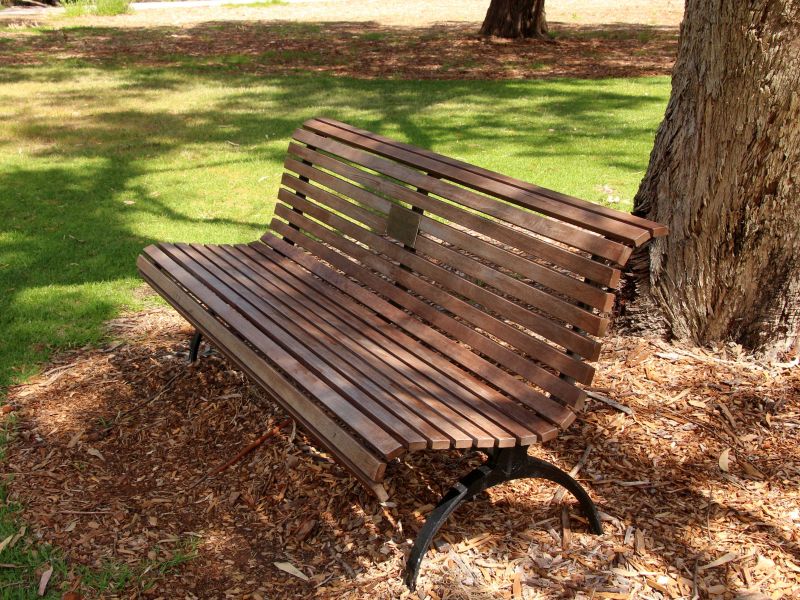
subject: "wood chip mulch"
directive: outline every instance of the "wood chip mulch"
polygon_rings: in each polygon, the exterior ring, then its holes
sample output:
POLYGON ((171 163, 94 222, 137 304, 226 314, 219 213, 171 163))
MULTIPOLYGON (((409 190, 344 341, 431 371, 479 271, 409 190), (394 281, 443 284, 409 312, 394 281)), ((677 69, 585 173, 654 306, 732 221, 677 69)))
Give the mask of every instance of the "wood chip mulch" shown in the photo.
POLYGON ((638 338, 609 339, 587 410, 566 435, 534 452, 577 475, 601 507, 606 534, 593 537, 571 497, 562 498, 552 485, 527 480, 492 489, 483 497, 460 508, 424 561, 417 593, 411 595, 400 583, 401 568, 416 531, 444 488, 481 461, 477 454, 445 453, 418 454, 389 468, 390 502, 383 506, 291 424, 276 429, 286 416, 219 355, 207 355, 194 367, 185 366, 189 327, 169 310, 156 309, 114 320, 110 326, 113 344, 62 355, 35 381, 10 389, 9 400, 18 423, 4 467, 11 498, 24 504, 23 516, 35 538, 61 548, 72 571, 66 579, 53 576, 51 588, 104 598, 413 598, 434 600, 492 598, 800 598, 800 367, 756 362, 731 346, 712 351, 638 338), (79 580, 82 567, 97 567, 124 564, 137 574, 122 591, 98 591, 96 579, 79 580), (223 472, 209 476, 267 431, 273 435, 223 472))

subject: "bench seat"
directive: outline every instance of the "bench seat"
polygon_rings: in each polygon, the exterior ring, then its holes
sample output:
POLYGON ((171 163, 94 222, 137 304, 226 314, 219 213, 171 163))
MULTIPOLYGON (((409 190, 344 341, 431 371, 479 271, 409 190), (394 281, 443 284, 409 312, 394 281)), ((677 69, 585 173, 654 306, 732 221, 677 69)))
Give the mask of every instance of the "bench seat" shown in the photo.
MULTIPOLYGON (((286 385, 297 389, 343 425, 343 435, 350 434, 367 447, 377 461, 387 461, 409 452, 427 449, 508 447, 550 440, 575 419, 575 412, 556 402, 542 402, 537 411, 503 395, 445 357, 467 352, 458 342, 438 335, 442 354, 433 351, 414 338, 425 325, 372 292, 276 236, 268 234, 260 241, 243 245, 159 244, 144 249, 138 265, 146 280, 185 312, 187 301, 197 304, 190 321, 200 314, 224 328, 226 337, 235 337, 256 351, 246 366, 248 371, 274 370, 286 385)), ((383 468, 362 473, 374 483, 382 479, 383 468)), ((363 451, 347 462, 364 462, 363 451)), ((484 362, 487 369, 493 366, 470 352, 472 360, 484 362)), ((301 411, 294 416, 306 422, 301 411)))

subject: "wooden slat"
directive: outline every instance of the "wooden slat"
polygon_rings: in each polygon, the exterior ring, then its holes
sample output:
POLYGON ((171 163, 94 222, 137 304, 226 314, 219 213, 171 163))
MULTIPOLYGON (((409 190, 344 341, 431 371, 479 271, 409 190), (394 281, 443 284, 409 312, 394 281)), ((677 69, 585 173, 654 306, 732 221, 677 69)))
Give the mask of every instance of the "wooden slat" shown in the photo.
MULTIPOLYGON (((465 211, 453 205, 406 188, 377 175, 358 169, 331 157, 295 144, 290 144, 289 153, 302 159, 312 161, 317 165, 360 184, 399 200, 405 201, 426 211, 486 235, 498 241, 540 258, 604 286, 617 287, 621 271, 526 234, 495 221, 465 211)), ((316 175, 319 182, 361 202, 368 202, 366 191, 334 177, 316 175)), ((302 164, 290 158, 286 162, 286 167, 298 173, 304 173, 302 164)))
MULTIPOLYGON (((505 250, 449 225, 421 215, 420 231, 436 237, 520 274, 602 312, 607 312, 613 307, 614 295, 596 286, 563 274, 505 250)), ((387 214, 392 204, 389 200, 320 170, 289 158, 285 164, 286 168, 299 174, 301 182, 313 181, 346 196, 375 211, 387 214)), ((375 215, 370 215, 369 220, 361 220, 376 231, 383 231, 386 225, 375 215)), ((400 186, 396 186, 400 197, 409 189, 400 186)), ((292 187, 289 183, 288 174, 284 174, 282 184, 292 187)), ((340 165, 348 170, 350 165, 340 165)), ((568 253, 572 258, 576 255, 568 253)))
MULTIPOLYGON (((436 311, 427 305, 327 247, 312 240, 307 242, 314 248, 315 256, 271 234, 265 234, 261 241, 310 271, 328 283, 391 320, 392 324, 430 346, 435 352, 419 349, 419 343, 412 339, 407 340, 395 330, 394 339, 412 351, 421 353, 427 362, 445 375, 459 378, 454 381, 489 405, 529 428, 544 442, 555 437, 556 429, 534 413, 521 407, 470 374, 474 373, 526 406, 542 397, 540 393, 436 330, 348 278, 356 275, 372 288, 389 297, 400 306, 406 306, 427 316, 435 317, 436 311), (318 260, 317 256, 340 268, 345 275, 340 274, 318 260), (453 360, 469 373, 459 370, 454 374, 452 364, 443 356, 453 360)), ((565 414, 559 427, 567 427, 574 419, 574 409, 561 407, 565 414)), ((471 329, 456 322, 456 331, 470 336, 471 329)), ((280 223, 283 230, 290 229, 287 225, 280 223)), ((252 246, 259 251, 258 245, 252 246)))
MULTIPOLYGON (((544 349, 536 347, 540 356, 547 350, 558 353, 556 349, 493 317, 433 285, 397 265, 385 260, 338 235, 306 217, 293 214, 282 214, 293 212, 279 205, 276 209, 289 221, 334 247, 344 248, 345 252, 367 267, 381 273, 451 312, 458 313, 481 329, 503 339, 510 339, 512 344, 524 350, 526 345, 543 345, 544 349)), ((480 347, 481 351, 564 401, 571 402, 581 395, 577 389, 552 373, 483 335, 468 327, 463 328, 471 332, 469 346, 480 347), (495 358, 499 354, 505 361, 495 358)), ((452 327, 452 322, 459 322, 437 310, 436 319, 452 327)), ((303 246, 307 246, 307 239, 292 239, 303 246)))
MULTIPOLYGON (((520 300, 593 335, 604 335, 609 321, 577 306, 511 277, 493 268, 423 237, 418 237, 416 246, 416 250, 481 280, 485 283, 520 300)), ((379 234, 386 231, 386 216, 380 217, 348 201, 327 192, 316 186, 285 173, 282 178, 282 184, 296 191, 298 196, 304 199, 310 198, 366 225, 379 234)))
MULTIPOLYGON (((471 447, 474 440, 461 432, 452 431, 452 437, 436 429, 405 407, 409 397, 390 384, 381 372, 369 367, 358 357, 351 356, 338 345, 336 335, 328 338, 317 322, 270 295, 264 293, 265 289, 250 291, 254 284, 232 264, 228 264, 218 258, 209 247, 175 245, 193 260, 226 283, 235 287, 237 293, 289 333, 316 353, 320 360, 324 360, 365 393, 369 395, 394 415, 397 420, 405 424, 427 440, 427 448, 442 449, 452 447, 471 447), (385 402, 380 402, 387 396, 393 397, 385 402), (215 264, 215 258, 222 264, 215 264)), ((491 446, 493 441, 485 436, 481 441, 491 446)), ((409 451, 422 448, 409 446, 409 451)), ((259 324, 260 318, 254 321, 259 324)), ((358 400, 358 395, 353 399, 358 400)))
MULTIPOLYGON (((280 403, 322 443, 323 447, 368 479, 378 483, 382 480, 385 470, 385 463, 367 450, 362 442, 350 434, 311 400, 302 394, 252 348, 221 323, 211 316, 207 308, 191 297, 170 277, 150 260, 149 247, 137 260, 139 270, 152 286, 168 299, 191 322, 202 329, 233 360, 243 368, 275 397, 280 399, 280 403)), ((270 347, 273 342, 257 332, 251 342, 255 348, 270 347)), ((402 448, 395 442, 383 448, 387 455, 394 454, 402 448)), ((274 348, 275 352, 272 356, 280 359, 286 365, 291 359, 285 360, 281 350, 274 348)), ((303 368, 295 363, 288 372, 297 372, 303 368)), ((331 398, 335 395, 329 388, 322 396, 331 398)))
POLYGON ((276 278, 274 272, 255 262, 237 248, 207 246, 202 249, 217 260, 221 267, 243 275, 256 285, 255 293, 261 293, 268 302, 276 301, 278 310, 285 311, 286 318, 294 318, 306 335, 318 336, 315 330, 322 332, 322 339, 333 347, 340 345, 347 348, 357 360, 344 358, 352 364, 358 365, 364 376, 387 391, 394 399, 387 402, 387 408, 401 411, 398 416, 433 441, 431 448, 466 447, 493 447, 496 439, 502 439, 506 445, 514 445, 515 438, 494 425, 486 423, 492 429, 486 429, 467 420, 447 404, 416 385, 399 370, 400 361, 374 344, 365 336, 334 315, 325 307, 323 299, 317 294, 308 299, 295 287, 295 293, 286 294, 286 282, 276 278))
POLYGON ((162 249, 189 271, 222 296, 255 326, 274 339, 310 370, 315 372, 360 411, 370 416, 373 421, 397 439, 410 451, 423 449, 431 445, 431 440, 426 439, 424 435, 378 401, 380 393, 371 381, 360 380, 361 387, 354 383, 360 379, 341 357, 330 351, 316 338, 307 335, 284 319, 280 311, 269 308, 261 309, 253 303, 258 301, 241 283, 194 252, 190 247, 183 245, 164 245, 162 249))
POLYGON ((598 309, 602 313, 608 313, 613 307, 614 295, 605 291, 601 287, 587 283, 545 267, 444 223, 422 216, 420 231, 426 233, 507 269, 590 307, 598 309))
MULTIPOLYGON (((311 215, 316 219, 353 238, 447 287, 454 292, 471 299, 563 347, 591 360, 596 360, 599 356, 600 347, 599 343, 543 316, 525 309, 507 299, 469 281, 448 270, 436 265, 369 231, 337 215, 318 204, 312 203, 283 188, 279 192, 279 198, 291 206, 311 215)), ((459 318, 470 314, 475 325, 482 328, 489 326, 490 315, 481 311, 475 312, 465 303, 454 311, 459 318)), ((553 351, 552 347, 527 336, 530 342, 524 342, 531 348, 536 347, 531 356, 546 362, 553 351)), ((441 303, 442 290, 434 286, 426 286, 432 293, 429 298, 441 303)), ((276 213, 292 222, 290 218, 276 207, 276 213)), ((508 334, 500 336, 507 341, 511 341, 508 334)), ((510 333, 511 339, 521 339, 510 333)), ((416 289, 421 288, 417 281, 416 289)), ((457 306, 451 301, 451 307, 457 306)))
POLYGON ((329 118, 318 118, 317 120, 350 132, 355 133, 379 142, 418 154, 425 157, 439 161, 489 179, 495 180, 535 194, 545 196, 554 200, 628 224, 648 231, 652 237, 660 237, 668 234, 668 230, 666 226, 632 214, 616 210, 594 203, 564 194, 495 172, 468 163, 408 144, 403 143, 329 118))
POLYGON ((607 239, 599 235, 573 226, 477 193, 407 167, 403 164, 382 158, 341 142, 304 130, 297 130, 292 138, 309 146, 349 160, 462 205, 552 239, 620 264, 625 264, 632 250, 627 246, 607 239))
MULTIPOLYGON (((521 437, 528 438, 533 434, 533 438, 546 440, 553 430, 551 426, 470 374, 454 366, 446 356, 501 388, 508 387, 513 397, 524 398, 529 394, 539 395, 518 380, 384 300, 375 294, 329 268, 313 256, 268 233, 261 242, 250 245, 254 250, 274 260, 272 253, 265 252, 262 246, 278 252, 286 258, 280 264, 291 271, 300 265, 327 283, 390 320, 392 324, 376 322, 376 314, 358 311, 359 316, 405 349, 425 360, 426 365, 434 367, 439 374, 427 372, 428 376, 447 389, 452 391, 476 410, 482 409, 485 415, 504 427, 512 429, 521 437), (513 423, 496 414, 495 410, 525 425, 526 430, 513 429, 513 423), (412 338, 405 335, 402 329, 415 336, 442 354, 431 351, 412 338)), ((373 281, 385 291, 397 291, 390 284, 365 272, 366 278, 373 281)), ((564 427, 575 419, 570 409, 562 409, 563 415, 558 417, 560 426, 564 427)), ((329 258, 336 260, 339 256, 320 244, 321 249, 331 253, 329 258)))
MULTIPOLYGON (((510 185, 478 175, 451 165, 375 141, 360 135, 345 131, 313 119, 304 125, 307 130, 315 132, 317 140, 322 136, 329 136, 329 140, 340 140, 354 147, 380 155, 421 170, 441 178, 445 178, 476 190, 516 204, 525 203, 538 212, 555 218, 552 232, 558 236, 566 235, 566 238, 553 237, 564 242, 615 262, 624 266, 632 251, 624 244, 612 240, 619 240, 639 246, 651 237, 648 231, 544 197, 540 197, 510 185), (602 235, 588 236, 586 230, 598 232, 602 235), (583 229, 566 228, 565 223, 575 225, 583 229)), ((507 214, 518 212, 532 216, 524 220, 525 227, 529 228, 536 223, 532 213, 506 205, 510 210, 507 214)), ((318 148, 329 150, 317 141, 308 144, 318 148)), ((302 135, 296 132, 293 137, 305 142, 302 135)))
MULTIPOLYGON (((525 439, 536 441, 536 434, 496 409, 494 401, 498 394, 494 393, 490 402, 483 401, 418 358, 432 356, 421 345, 406 337, 407 347, 417 351, 414 355, 400 345, 406 336, 395 326, 391 326, 331 286, 323 284, 306 271, 262 242, 249 245, 221 248, 261 272, 268 271, 284 287, 295 290, 291 293, 299 299, 305 299, 307 308, 314 310, 362 345, 363 350, 374 353, 375 358, 401 378, 420 398, 420 402, 429 410, 438 410, 465 432, 476 426, 493 436, 500 447, 511 446, 525 439)), ((447 361, 443 361, 450 376, 463 379, 466 374, 447 361)), ((521 410, 515 410, 513 414, 526 419, 531 415, 521 410)))
MULTIPOLYGON (((394 301, 406 306, 426 320, 526 378, 571 406, 578 404, 583 400, 584 394, 581 390, 520 356, 512 351, 409 294, 400 294, 399 288, 387 284, 389 289, 377 283, 365 268, 360 267, 358 278, 368 278, 370 286, 379 291, 394 301)), ((458 312, 469 313, 471 306, 427 283, 397 266, 380 259, 368 251, 358 258, 366 265, 392 278, 410 289, 418 288, 444 308, 458 304, 458 312)), ((359 246, 342 238, 312 221, 287 209, 285 218, 290 219, 294 224, 327 242, 344 246, 351 255, 359 254, 359 246)), ((343 264, 307 235, 299 234, 281 222, 273 222, 273 229, 345 271, 343 264)), ((476 320, 483 319, 486 330, 510 329, 530 339, 527 335, 495 320, 486 320, 487 314, 473 308, 479 314, 471 316, 476 320)), ((531 395, 531 398, 517 398, 530 406, 546 397, 531 395)))
POLYGON ((286 352, 285 347, 294 344, 289 337, 276 330, 283 343, 280 345, 257 328, 236 309, 218 295, 204 282, 175 261, 163 251, 163 247, 149 247, 147 254, 174 278, 178 282, 235 329, 245 338, 253 343, 259 342, 259 349, 307 390, 327 408, 348 424, 353 430, 371 443, 388 461, 406 451, 405 440, 391 434, 334 390, 298 360, 286 352))

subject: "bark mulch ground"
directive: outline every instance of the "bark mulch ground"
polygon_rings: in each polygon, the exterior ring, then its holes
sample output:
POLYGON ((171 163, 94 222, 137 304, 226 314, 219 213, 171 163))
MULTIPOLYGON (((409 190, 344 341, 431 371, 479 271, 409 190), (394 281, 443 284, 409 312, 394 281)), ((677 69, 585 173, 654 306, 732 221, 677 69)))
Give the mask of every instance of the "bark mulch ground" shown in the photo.
POLYGON ((566 435, 534 452, 576 474, 601 506, 606 532, 601 538, 588 534, 585 521, 570 498, 561 498, 550 484, 523 481, 490 490, 484 497, 461 508, 443 530, 441 543, 425 557, 417 595, 407 593, 398 579, 411 540, 443 488, 482 460, 478 455, 441 452, 412 457, 389 468, 390 503, 381 506, 292 423, 273 431, 286 417, 221 356, 211 354, 192 367, 185 366, 189 327, 169 310, 157 309, 117 319, 110 324, 111 345, 62 355, 36 380, 9 390, 17 426, 9 448, 5 480, 36 538, 62 548, 71 570, 66 581, 54 579, 52 585, 96 597, 98 582, 81 571, 84 566, 132 574, 124 591, 104 591, 102 597, 189 598, 673 598, 710 597, 748 599, 800 598, 800 369, 795 365, 759 364, 731 346, 712 351, 638 338, 611 337, 606 347, 588 409, 566 435), (212 474, 265 432, 275 434, 228 469, 212 474))
POLYGON ((53 28, 35 29, 30 24, 8 25, 0 31, 0 64, 9 67, 71 61, 76 64, 115 68, 172 67, 191 70, 224 69, 230 72, 263 75, 316 73, 363 78, 435 79, 509 79, 559 77, 594 78, 669 74, 676 54, 678 31, 675 26, 552 24, 557 37, 546 40, 505 40, 478 36, 478 23, 452 23, 421 27, 397 27, 368 22, 319 23, 288 21, 220 21, 184 24, 180 26, 70 26, 62 22, 53 28))

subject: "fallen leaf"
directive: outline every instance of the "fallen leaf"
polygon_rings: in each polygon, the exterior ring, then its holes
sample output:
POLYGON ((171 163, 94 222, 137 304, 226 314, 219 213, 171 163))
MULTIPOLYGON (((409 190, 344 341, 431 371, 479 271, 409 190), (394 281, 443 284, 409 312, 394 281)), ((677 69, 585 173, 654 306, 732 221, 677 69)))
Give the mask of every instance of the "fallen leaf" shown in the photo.
POLYGON ((640 529, 636 529, 634 536, 634 549, 637 554, 643 554, 646 548, 645 543, 644 532, 640 529))
POLYGON ((106 460, 100 451, 94 448, 89 447, 86 450, 87 453, 100 459, 104 461, 106 460))
POLYGON ((0 543, 0 553, 2 553, 9 544, 14 537, 14 533, 10 535, 1 542, 0 543))
POLYGON ((70 592, 66 593, 62 596, 61 600, 82 600, 82 597, 79 593, 75 592, 70 592))
POLYGON ((84 432, 83 431, 79 431, 71 438, 66 447, 69 449, 73 448, 79 441, 81 437, 82 437, 84 432))
POLYGON ((316 525, 317 521, 314 519, 307 519, 300 525, 294 535, 297 540, 301 542, 304 541, 316 525))
POLYGON ((292 564, 288 562, 273 562, 274 566, 281 570, 298 578, 304 581, 308 581, 310 579, 292 564))
POLYGON ((18 533, 12 538, 8 545, 9 549, 14 547, 15 544, 25 535, 26 531, 26 526, 22 526, 18 533))
POLYGON ((796 573, 800 573, 800 566, 787 559, 785 562, 788 568, 796 573))
POLYGON ((775 562, 771 559, 763 555, 759 555, 756 563, 755 569, 759 571, 773 571, 775 568, 775 562))
POLYGON ((700 571, 720 566, 728 563, 739 558, 738 554, 734 552, 730 552, 717 559, 705 565, 698 567, 700 571))
POLYGON ((53 573, 53 567, 49 567, 42 575, 39 582, 38 591, 38 596, 44 596, 48 584, 53 573))
POLYGON ((522 600, 521 579, 521 573, 517 572, 514 576, 512 583, 512 591, 514 600, 522 600))
POLYGON ((739 462, 747 475, 753 478, 758 479, 765 479, 766 477, 762 472, 746 461, 740 460, 739 462))
POLYGON ((723 450, 719 457, 719 465, 720 469, 724 472, 729 472, 729 458, 730 448, 725 448, 727 449, 723 450))

